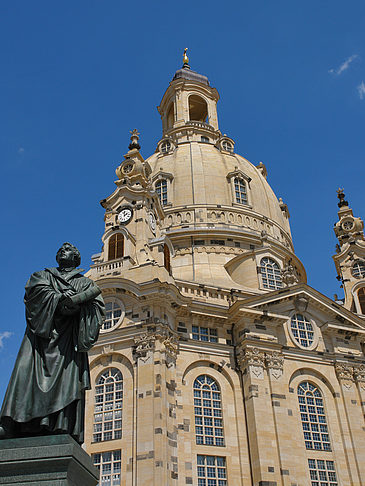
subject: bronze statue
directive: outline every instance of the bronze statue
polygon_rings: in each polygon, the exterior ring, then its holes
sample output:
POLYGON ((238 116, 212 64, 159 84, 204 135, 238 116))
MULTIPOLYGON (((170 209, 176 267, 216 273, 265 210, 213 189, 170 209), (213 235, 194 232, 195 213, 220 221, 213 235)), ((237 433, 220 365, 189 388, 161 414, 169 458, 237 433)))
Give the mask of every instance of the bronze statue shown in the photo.
POLYGON ((68 243, 64 243, 57 253, 58 268, 47 268, 43 271, 33 273, 26 285, 24 301, 26 309, 27 327, 7 390, 0 415, 0 438, 19 437, 64 433, 69 434, 79 443, 83 443, 84 426, 85 390, 90 388, 90 378, 87 352, 96 342, 105 312, 100 290, 94 282, 80 273, 80 254, 76 247, 68 243))

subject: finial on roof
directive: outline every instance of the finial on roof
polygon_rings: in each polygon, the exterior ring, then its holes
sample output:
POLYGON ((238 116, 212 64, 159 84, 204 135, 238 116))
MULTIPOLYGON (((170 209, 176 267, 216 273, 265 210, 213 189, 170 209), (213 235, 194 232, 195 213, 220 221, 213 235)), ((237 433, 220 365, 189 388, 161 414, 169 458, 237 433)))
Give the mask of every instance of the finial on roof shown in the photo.
POLYGON ((140 135, 137 129, 132 129, 134 130, 130 131, 131 137, 131 142, 129 145, 129 150, 135 149, 139 150, 140 148, 140 146, 138 142, 139 140, 139 135, 140 135))
POLYGON ((340 208, 344 206, 348 206, 349 205, 347 201, 345 199, 344 189, 343 188, 339 188, 337 191, 338 198, 339 200, 338 207, 340 208))
POLYGON ((191 69, 190 68, 189 63, 189 59, 187 55, 187 52, 188 48, 186 48, 184 49, 183 60, 183 68, 191 69))

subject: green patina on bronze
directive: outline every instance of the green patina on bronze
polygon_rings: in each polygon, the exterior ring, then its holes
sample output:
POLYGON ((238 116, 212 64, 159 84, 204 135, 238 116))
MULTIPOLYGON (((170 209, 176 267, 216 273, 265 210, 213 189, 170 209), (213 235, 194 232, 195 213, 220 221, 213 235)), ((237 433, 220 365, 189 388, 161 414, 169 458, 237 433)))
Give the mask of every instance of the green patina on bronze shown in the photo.
POLYGON ((34 273, 25 286, 25 301, 27 327, 7 390, 1 412, 2 435, 6 437, 17 437, 61 433, 67 433, 74 437, 79 443, 83 443, 85 396, 85 390, 90 388, 90 381, 87 351, 96 342, 105 313, 104 303, 99 289, 94 282, 80 273, 82 270, 76 268, 80 262, 80 255, 77 249, 66 242, 57 253, 58 267, 34 273))

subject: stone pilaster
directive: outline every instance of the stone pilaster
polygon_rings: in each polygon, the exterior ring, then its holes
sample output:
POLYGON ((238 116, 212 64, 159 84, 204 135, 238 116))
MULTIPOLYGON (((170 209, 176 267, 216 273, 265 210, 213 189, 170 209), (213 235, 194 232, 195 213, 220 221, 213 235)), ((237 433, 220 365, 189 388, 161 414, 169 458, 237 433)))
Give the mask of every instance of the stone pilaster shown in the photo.
POLYGON ((271 401, 268 396, 266 391, 270 389, 269 377, 265 367, 265 361, 266 357, 265 350, 255 347, 249 347, 241 344, 237 349, 237 361, 241 371, 242 375, 249 441, 250 454, 252 465, 253 484, 269 484, 273 486, 281 484, 280 465, 274 419, 271 401))
POLYGON ((342 400, 347 419, 346 423, 342 422, 342 428, 345 439, 345 443, 351 444, 351 446, 346 448, 346 452, 349 464, 349 471, 352 478, 352 484, 360 485, 365 484, 365 476, 361 472, 360 464, 365 453, 365 440, 363 431, 359 424, 364 422, 362 411, 361 407, 359 403, 360 399, 357 387, 355 381, 355 376, 358 377, 362 376, 362 370, 355 367, 353 363, 341 362, 337 361, 335 364, 335 370, 341 388, 342 396, 342 400))
POLYGON ((165 323, 157 323, 152 325, 146 325, 144 332, 135 338, 135 346, 134 353, 137 369, 137 424, 136 479, 138 486, 148 486, 152 484, 159 484, 169 486, 176 486, 178 478, 177 447, 176 405, 175 394, 176 385, 175 376, 176 371, 175 367, 178 350, 178 339, 174 332, 165 323))

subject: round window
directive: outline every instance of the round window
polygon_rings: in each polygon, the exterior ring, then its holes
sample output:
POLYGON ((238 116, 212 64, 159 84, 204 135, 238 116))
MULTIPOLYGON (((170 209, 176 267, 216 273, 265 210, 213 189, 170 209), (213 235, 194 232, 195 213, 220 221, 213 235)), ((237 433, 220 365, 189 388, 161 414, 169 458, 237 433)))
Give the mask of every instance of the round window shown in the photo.
POLYGON ((355 262, 352 268, 352 275, 356 278, 360 279, 365 277, 365 262, 361 261, 356 261, 358 262, 355 262))
POLYGON ((300 347, 304 349, 312 349, 316 346, 317 342, 317 337, 315 328, 313 323, 307 317, 302 314, 297 313, 292 316, 289 327, 290 334, 294 342, 300 347))
POLYGON ((161 144, 161 152, 164 153, 168 153, 171 149, 171 143, 168 141, 166 141, 161 144))
POLYGON ((123 303, 119 299, 113 298, 105 298, 105 303, 106 317, 101 330, 103 332, 109 331, 116 328, 122 321, 125 315, 125 311, 123 303))
POLYGON ((222 144, 223 151, 224 150, 229 152, 233 152, 233 147, 231 143, 227 141, 223 141, 222 144))

